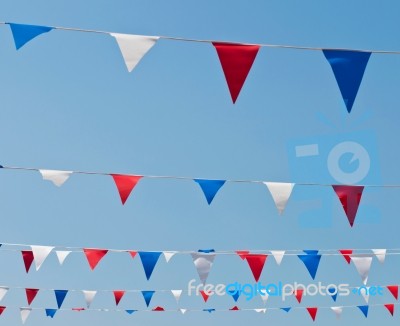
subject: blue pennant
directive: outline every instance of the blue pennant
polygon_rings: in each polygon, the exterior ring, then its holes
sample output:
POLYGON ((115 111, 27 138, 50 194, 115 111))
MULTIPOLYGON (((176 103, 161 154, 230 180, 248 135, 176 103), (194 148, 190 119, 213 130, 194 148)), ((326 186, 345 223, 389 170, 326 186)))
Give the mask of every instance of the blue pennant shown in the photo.
POLYGON ((160 256, 162 252, 138 252, 146 275, 147 280, 149 280, 160 256))
POLYGON ((150 302, 155 292, 156 291, 141 291, 147 306, 148 308, 150 303, 150 302))
POLYGON ((20 24, 9 23, 12 32, 15 44, 17 50, 36 37, 42 34, 50 31, 54 28, 51 27, 43 26, 30 25, 20 24))
POLYGON ((194 181, 198 183, 202 190, 204 194, 209 205, 210 205, 214 198, 217 193, 224 184, 226 180, 212 180, 198 179, 194 179, 194 181))
POLYGON ((125 310, 126 312, 127 313, 131 315, 132 314, 138 310, 125 310))
POLYGON ((238 290, 228 290, 228 294, 232 296, 235 302, 237 302, 240 296, 240 291, 238 290))
POLYGON ((337 298, 338 293, 337 289, 333 287, 329 287, 327 290, 329 294, 332 298, 335 303, 337 298))
POLYGON ((289 312, 291 309, 291 307, 286 307, 284 308, 279 308, 282 310, 286 312, 289 312))
POLYGON ((364 52, 333 50, 322 50, 331 67, 340 90, 348 112, 350 113, 351 111, 361 83, 367 64, 371 54, 370 52, 364 52))
POLYGON ((203 309, 203 311, 211 313, 216 311, 215 310, 214 308, 213 308, 209 308, 207 309, 203 309))
POLYGON ((216 251, 213 249, 199 249, 198 252, 205 253, 211 253, 216 251))
POLYGON ((315 254, 308 254, 306 255, 298 255, 299 259, 302 260, 306 267, 312 278, 313 279, 315 279, 316 273, 317 272, 321 257, 321 255, 315 254))
POLYGON ((367 305, 363 305, 365 306, 358 306, 358 307, 364 315, 367 319, 368 313, 369 306, 367 305))
POLYGON ((68 292, 68 290, 54 290, 58 307, 59 308, 61 308, 63 302, 68 292))
POLYGON ((48 317, 54 318, 55 315, 57 311, 57 309, 45 309, 46 315, 48 317))
POLYGON ((0 167, 0 168, 4 168, 1 164, 0 167))

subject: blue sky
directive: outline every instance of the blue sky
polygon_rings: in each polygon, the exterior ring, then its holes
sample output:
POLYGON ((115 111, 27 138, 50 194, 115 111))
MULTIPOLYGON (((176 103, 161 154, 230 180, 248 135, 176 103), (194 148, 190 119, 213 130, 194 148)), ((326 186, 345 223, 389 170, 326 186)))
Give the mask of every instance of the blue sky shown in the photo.
MULTIPOLYGON (((326 167, 327 154, 337 143, 347 140, 359 141, 367 149, 371 159, 371 172, 361 184, 400 184, 397 132, 399 117, 400 55, 372 54, 351 115, 347 113, 329 64, 320 51, 261 48, 236 104, 232 105, 226 83, 214 47, 209 44, 160 40, 143 59, 132 73, 128 73, 115 40, 107 35, 61 31, 44 34, 16 52, 9 26, 0 25, 0 69, 2 73, 0 135, 1 165, 54 169, 211 178, 335 184, 326 167), (294 146, 319 143, 322 156, 305 163, 293 157, 294 146)), ((150 250, 194 250, 211 247, 217 250, 269 249, 398 248, 398 197, 400 190, 396 188, 366 188, 355 226, 350 228, 339 202, 329 187, 296 187, 284 215, 280 217, 266 188, 258 184, 226 183, 209 207, 195 182, 178 180, 143 179, 137 186, 125 206, 121 205, 111 177, 74 175, 60 189, 42 180, 38 172, 1 171, 0 189, 2 212, 1 242, 66 246, 150 250)), ((6 1, 0 3, 1 21, 20 23, 93 29, 113 32, 256 43, 390 50, 400 50, 398 2, 329 1, 146 1, 6 1)), ((109 254, 93 273, 81 254, 72 254, 61 268, 53 253, 39 271, 25 274, 19 252, 0 251, 3 269, 0 284, 12 287, 87 289, 186 289, 187 283, 198 276, 189 255, 178 255, 168 264, 161 258, 150 281, 146 281, 139 259, 116 254, 109 254)), ((37 310, 28 318, 27 325, 111 324, 128 325, 196 325, 229 323, 233 325, 268 323, 279 325, 312 323, 304 310, 296 310, 286 315, 280 311, 270 311, 264 316, 253 312, 203 313, 138 313, 130 316, 121 312, 58 313, 53 321, 37 310)), ((208 279, 209 283, 253 282, 248 266, 236 256, 218 256, 208 279)), ((339 322, 327 308, 320 311, 315 322, 326 325, 362 323, 372 325, 378 322, 393 325, 399 322, 380 307, 372 307, 367 320, 354 308, 345 310, 339 322)), ((316 281, 362 285, 354 266, 347 266, 341 256, 322 257, 316 281)), ((286 257, 279 268, 269 256, 261 281, 312 282, 306 270, 297 257, 286 257)), ((371 285, 400 284, 400 266, 396 255, 391 255, 382 266, 374 259, 369 281, 371 285)), ((206 308, 229 309, 234 305, 233 299, 213 297, 205 305, 200 298, 182 296, 181 305, 198 309, 206 308)), ((325 297, 308 297, 301 306, 363 305, 363 298, 345 298, 336 303, 325 297)), ((1 304, 17 307, 27 305, 22 290, 11 290, 1 304)), ((55 308, 53 293, 42 291, 32 306, 55 308)), ((145 309, 142 297, 131 294, 121 301, 121 307, 145 309)), ((113 298, 110 293, 97 296, 92 308, 114 307, 113 298)), ((177 309, 172 295, 158 294, 152 304, 177 309)), ((12 307, 0 319, 0 324, 20 323, 18 311, 12 307)), ((84 306, 81 293, 72 293, 65 301, 65 307, 84 306)), ((271 298, 266 307, 300 306, 292 297, 286 304, 271 298)), ((251 308, 264 307, 261 300, 246 301, 242 297, 236 305, 251 308)), ((383 298, 370 298, 370 304, 391 303, 394 299, 386 293, 383 298)))

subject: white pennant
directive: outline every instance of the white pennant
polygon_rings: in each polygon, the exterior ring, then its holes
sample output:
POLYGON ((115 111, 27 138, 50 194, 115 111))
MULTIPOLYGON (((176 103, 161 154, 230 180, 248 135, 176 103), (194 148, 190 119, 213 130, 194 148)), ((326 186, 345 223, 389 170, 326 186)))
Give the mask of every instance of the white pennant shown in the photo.
POLYGON ((193 261, 198 273, 199 277, 203 284, 205 284, 209 273, 211 269, 215 256, 215 254, 195 253, 190 254, 192 255, 193 261))
POLYGON ((134 35, 126 34, 110 33, 116 40, 118 44, 128 70, 130 72, 132 71, 142 58, 154 45, 159 38, 155 36, 150 36, 134 35))
POLYGON ((385 260, 386 254, 386 249, 372 249, 372 250, 379 262, 383 264, 385 260))
POLYGON ((0 301, 2 300, 7 293, 9 289, 8 287, 0 287, 0 301))
POLYGON ((177 303, 179 302, 180 297, 182 293, 182 290, 171 290, 172 293, 177 303))
POLYGON ((184 313, 188 310, 187 309, 183 309, 181 308, 180 310, 182 314, 186 314, 184 313))
POLYGON ((265 305, 269 297, 269 294, 267 292, 263 292, 263 294, 260 293, 260 296, 264 304, 265 305))
POLYGON ((58 260, 61 266, 63 264, 66 258, 71 252, 72 251, 56 251, 56 253, 58 260))
POLYGON ((43 180, 47 180, 53 182, 53 184, 59 187, 64 184, 65 180, 66 182, 70 176, 73 172, 71 171, 50 170, 39 170, 43 178, 43 180))
POLYGON ((263 309, 254 309, 255 312, 260 313, 266 313, 267 309, 265 308, 261 308, 263 309))
POLYGON ((38 271, 43 263, 50 253, 54 248, 55 247, 45 246, 36 246, 32 245, 29 247, 31 247, 33 254, 36 267, 37 272, 38 271))
POLYGON ((264 182, 264 183, 268 188, 274 201, 280 215, 282 215, 283 212, 289 199, 295 184, 293 183, 286 183, 268 182, 264 182))
POLYGON ((84 295, 85 301, 88 309, 89 307, 90 309, 90 306, 94 298, 97 293, 97 291, 82 290, 82 291, 84 295))
POLYGON ((351 256, 351 260, 352 260, 358 272, 361 277, 364 284, 366 284, 368 280, 368 276, 371 266, 372 261, 372 257, 365 256, 359 257, 361 256, 351 256))
POLYGON ((32 309, 30 308, 20 308, 20 312, 23 325, 24 324, 29 316, 30 312, 31 314, 32 309))
POLYGON ((364 288, 359 288, 358 290, 359 292, 363 297, 367 304, 368 304, 369 300, 369 291, 370 287, 362 287, 364 288))
POLYGON ((178 252, 175 251, 167 251, 163 252, 164 257, 167 263, 168 263, 173 256, 178 252))
POLYGON ((341 316, 343 309, 342 307, 331 307, 331 309, 335 314, 337 319, 339 319, 341 316))
POLYGON ((271 251, 273 250, 270 251, 274 258, 277 264, 280 265, 282 261, 283 257, 285 253, 285 251, 271 251))

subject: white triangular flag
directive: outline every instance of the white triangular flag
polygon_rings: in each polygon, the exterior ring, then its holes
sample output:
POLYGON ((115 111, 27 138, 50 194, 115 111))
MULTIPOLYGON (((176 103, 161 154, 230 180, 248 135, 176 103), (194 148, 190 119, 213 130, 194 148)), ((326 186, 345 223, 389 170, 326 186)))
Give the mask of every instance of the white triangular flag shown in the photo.
POLYGON ((269 297, 269 294, 267 292, 264 292, 260 293, 260 296, 264 304, 265 305, 269 297))
POLYGON ((265 308, 261 308, 263 309, 254 309, 255 312, 260 313, 266 313, 267 309, 265 308))
POLYGON ((264 183, 268 188, 274 201, 280 215, 282 215, 283 212, 289 199, 295 184, 293 183, 286 183, 268 182, 264 182, 264 183))
POLYGON ((90 306, 94 298, 97 293, 97 291, 82 290, 85 300, 88 309, 90 306))
POLYGON ((207 253, 192 253, 191 255, 193 259, 194 264, 196 268, 200 279, 203 284, 205 284, 209 273, 212 267, 213 262, 215 257, 215 254, 207 253))
POLYGON ((331 309, 335 314, 338 320, 340 318, 342 313, 343 309, 342 307, 331 307, 331 309))
POLYGON ((66 182, 70 176, 73 172, 74 171, 70 171, 50 170, 46 170, 42 169, 38 171, 41 173, 43 180, 47 180, 53 182, 53 184, 59 187, 64 184, 65 180, 66 182))
POLYGON ((285 253, 285 251, 271 251, 273 250, 270 251, 274 258, 277 264, 280 265, 282 261, 283 257, 285 253))
POLYGON ((386 253, 386 249, 372 249, 372 250, 379 262, 383 264, 385 260, 386 253))
POLYGON ((370 287, 363 287, 358 289, 359 294, 361 294, 368 305, 369 298, 370 294, 369 296, 369 291, 370 287))
POLYGON ((168 263, 173 256, 178 252, 175 251, 164 251, 163 254, 166 261, 168 263))
POLYGON ((154 36, 150 36, 134 35, 126 34, 110 33, 116 40, 118 44, 128 70, 130 72, 132 71, 142 58, 154 45, 159 38, 160 37, 154 36))
POLYGON ((177 303, 179 302, 180 297, 182 293, 182 290, 171 290, 172 293, 177 303))
POLYGON ((2 300, 7 293, 9 289, 8 287, 0 287, 0 301, 2 300))
POLYGON ((358 272, 361 277, 364 284, 366 284, 368 280, 368 276, 371 266, 372 261, 372 257, 366 256, 351 256, 351 260, 352 260, 358 272))
POLYGON ((33 254, 36 267, 37 272, 38 271, 45 260, 50 253, 54 248, 55 247, 47 246, 39 246, 31 245, 32 252, 33 254))
POLYGON ((32 310, 31 308, 20 308, 20 312, 23 325, 24 324, 32 310))
POLYGON ((56 253, 58 260, 61 266, 63 264, 66 258, 71 252, 72 251, 56 251, 56 253))
POLYGON ((186 309, 181 308, 180 310, 182 314, 186 314, 184 313, 188 310, 186 309))

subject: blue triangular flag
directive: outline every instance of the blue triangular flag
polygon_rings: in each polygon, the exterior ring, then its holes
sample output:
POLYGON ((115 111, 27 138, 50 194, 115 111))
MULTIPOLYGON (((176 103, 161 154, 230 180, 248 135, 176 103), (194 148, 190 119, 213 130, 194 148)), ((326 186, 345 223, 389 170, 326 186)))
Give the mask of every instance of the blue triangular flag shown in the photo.
POLYGON ((213 308, 209 308, 207 309, 203 309, 203 311, 211 313, 215 311, 215 309, 213 308))
POLYGON ((155 291, 141 291, 147 306, 148 307, 152 298, 153 294, 154 296, 155 291))
POLYGON ((358 306, 358 307, 364 315, 367 319, 368 313, 369 306, 367 305, 363 305, 365 306, 358 306))
POLYGON ((367 65, 371 52, 344 51, 342 50, 322 50, 331 67, 340 90, 348 112, 350 113, 353 105, 367 65))
POLYGON ((237 302, 240 296, 240 291, 238 290, 228 290, 228 294, 232 296, 235 302, 237 302))
POLYGON ((198 183, 202 190, 204 194, 209 205, 210 205, 214 198, 217 193, 224 184, 226 180, 212 180, 198 179, 194 179, 194 181, 198 183))
POLYGON ((319 251, 317 250, 303 250, 303 252, 304 252, 308 255, 317 255, 319 251))
POLYGON ((213 249, 199 249, 198 252, 205 253, 211 253, 216 251, 213 249))
POLYGON ((57 309, 45 309, 46 315, 48 317, 54 318, 54 316, 57 311, 57 309))
POLYGON ((68 292, 68 290, 54 290, 58 307, 59 308, 61 308, 63 302, 68 292))
POLYGON ((19 24, 9 23, 12 32, 15 44, 17 50, 36 37, 42 34, 50 31, 53 29, 52 27, 32 25, 19 24))
POLYGON ((125 310, 126 312, 127 313, 131 315, 132 314, 138 310, 125 310))
POLYGON ((160 256, 162 252, 138 252, 144 269, 146 276, 147 280, 149 280, 160 256))
POLYGON ((286 307, 284 308, 279 308, 282 310, 286 312, 289 312, 291 309, 291 307, 286 307))
POLYGON ((321 257, 321 255, 313 254, 309 254, 305 255, 298 255, 299 259, 302 260, 306 267, 312 278, 313 279, 315 279, 315 276, 318 269, 319 264, 321 257))
POLYGON ((333 287, 329 287, 327 290, 330 296, 332 297, 333 301, 337 302, 336 301, 338 293, 337 289, 333 287))

